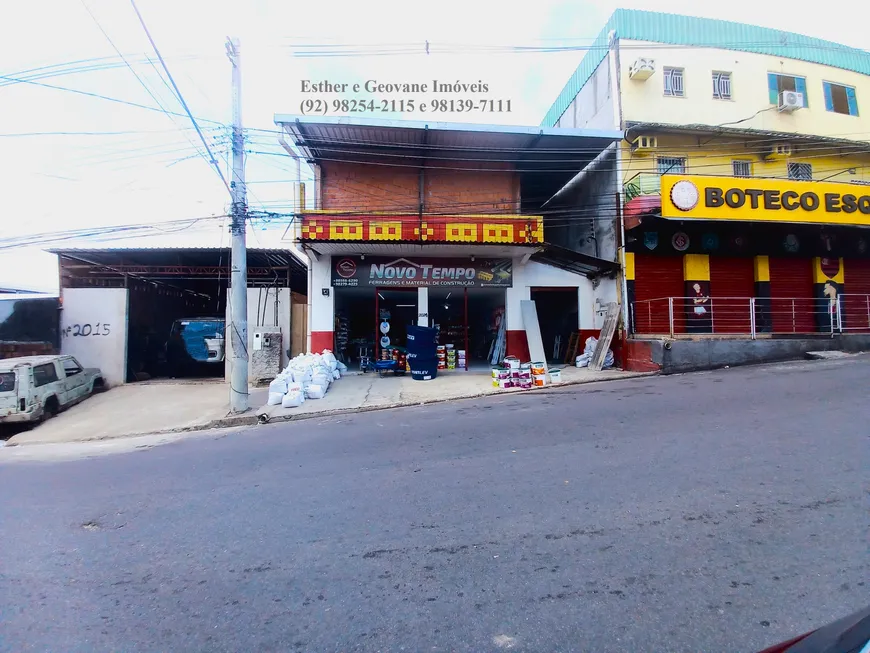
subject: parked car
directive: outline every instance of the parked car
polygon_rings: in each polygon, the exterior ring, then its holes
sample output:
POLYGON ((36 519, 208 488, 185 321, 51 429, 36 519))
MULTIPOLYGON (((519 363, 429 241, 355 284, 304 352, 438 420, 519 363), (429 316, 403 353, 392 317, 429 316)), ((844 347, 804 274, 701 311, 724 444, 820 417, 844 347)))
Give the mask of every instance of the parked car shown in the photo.
POLYGON ((48 355, 5 359, 0 361, 0 423, 37 422, 46 419, 106 388, 105 381, 99 369, 83 367, 72 355, 48 355))
POLYGON ((223 364, 225 359, 225 320, 217 317, 197 317, 176 320, 173 324, 166 347, 166 362, 170 376, 179 377, 205 370, 215 364, 223 364))
POLYGON ((870 605, 860 610, 838 620, 811 631, 802 634, 789 640, 764 649, 761 653, 867 653, 870 649, 870 605))

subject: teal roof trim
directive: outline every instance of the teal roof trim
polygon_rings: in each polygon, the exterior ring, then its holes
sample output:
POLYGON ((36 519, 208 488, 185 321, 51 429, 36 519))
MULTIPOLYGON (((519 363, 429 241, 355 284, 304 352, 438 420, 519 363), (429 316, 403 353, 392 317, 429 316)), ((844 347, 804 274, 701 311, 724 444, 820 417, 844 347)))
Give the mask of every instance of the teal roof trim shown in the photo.
POLYGON ((541 126, 553 127, 608 53, 608 34, 615 30, 617 38, 693 47, 710 47, 776 56, 819 64, 863 74, 870 75, 870 52, 812 37, 763 27, 728 21, 638 10, 617 9, 611 16, 546 115, 541 126))

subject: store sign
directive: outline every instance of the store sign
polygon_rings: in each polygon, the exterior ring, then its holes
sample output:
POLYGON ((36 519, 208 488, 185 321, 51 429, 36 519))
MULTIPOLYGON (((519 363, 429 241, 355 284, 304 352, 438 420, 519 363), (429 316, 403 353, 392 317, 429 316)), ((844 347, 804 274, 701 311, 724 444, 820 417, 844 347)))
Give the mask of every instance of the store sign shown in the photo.
POLYGON ((663 175, 661 183, 662 203, 662 217, 666 218, 832 224, 870 226, 870 190, 856 184, 786 180, 675 175, 663 175))
POLYGON ((442 259, 438 258, 418 259, 378 257, 333 257, 332 286, 339 287, 512 287, 512 261, 508 259, 442 259))

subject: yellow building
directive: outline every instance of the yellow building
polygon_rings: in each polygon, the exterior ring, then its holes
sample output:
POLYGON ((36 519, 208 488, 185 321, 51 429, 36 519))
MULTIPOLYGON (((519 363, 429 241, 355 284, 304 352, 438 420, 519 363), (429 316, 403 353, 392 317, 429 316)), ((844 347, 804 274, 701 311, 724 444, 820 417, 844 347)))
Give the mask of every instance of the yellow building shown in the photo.
POLYGON ((623 129, 625 136, 611 166, 595 173, 615 175, 620 194, 619 228, 623 273, 624 317, 634 334, 693 334, 743 335, 870 331, 870 54, 835 43, 739 23, 641 11, 616 10, 547 115, 544 125, 571 128, 623 129))

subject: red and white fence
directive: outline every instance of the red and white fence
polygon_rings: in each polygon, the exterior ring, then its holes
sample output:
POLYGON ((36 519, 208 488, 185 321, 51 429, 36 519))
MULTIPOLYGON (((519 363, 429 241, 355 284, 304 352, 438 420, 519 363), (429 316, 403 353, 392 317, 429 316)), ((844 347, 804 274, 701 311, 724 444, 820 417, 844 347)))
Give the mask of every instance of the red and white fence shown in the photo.
POLYGON ((811 334, 870 333, 870 295, 844 294, 834 299, 800 298, 710 297, 700 300, 694 297, 665 297, 656 299, 636 301, 631 308, 633 333, 647 335, 710 334, 728 336, 747 335, 754 339, 758 334, 811 334))

